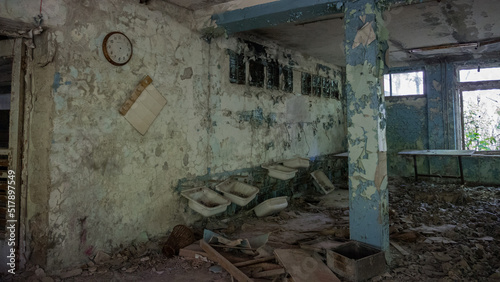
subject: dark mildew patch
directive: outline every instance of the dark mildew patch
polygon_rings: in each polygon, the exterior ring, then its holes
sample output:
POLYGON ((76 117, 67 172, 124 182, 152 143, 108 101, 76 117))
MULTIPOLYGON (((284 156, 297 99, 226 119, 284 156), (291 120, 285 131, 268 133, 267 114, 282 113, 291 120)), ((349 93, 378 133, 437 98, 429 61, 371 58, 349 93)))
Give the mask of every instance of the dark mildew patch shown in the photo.
POLYGON ((448 3, 441 8, 443 14, 446 18, 446 21, 450 27, 454 30, 452 33, 453 37, 459 42, 467 42, 472 41, 477 37, 478 33, 478 29, 475 27, 476 23, 472 18, 472 6, 469 4, 464 4, 460 5, 455 3, 448 3))
POLYGON ((428 13, 423 13, 422 15, 424 18, 424 22, 425 22, 432 26, 438 26, 441 24, 441 20, 437 16, 430 12, 426 12, 428 13))

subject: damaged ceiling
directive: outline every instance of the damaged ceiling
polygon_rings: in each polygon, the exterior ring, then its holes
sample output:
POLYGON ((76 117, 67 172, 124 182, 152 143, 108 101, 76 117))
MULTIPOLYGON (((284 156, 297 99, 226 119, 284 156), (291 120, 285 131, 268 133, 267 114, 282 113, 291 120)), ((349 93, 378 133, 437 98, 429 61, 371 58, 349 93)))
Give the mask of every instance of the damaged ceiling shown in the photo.
MULTIPOLYGON (((394 7, 384 13, 385 22, 390 34, 389 44, 390 48, 390 62, 394 63, 448 56, 466 56, 471 59, 490 55, 500 50, 500 26, 497 22, 497 16, 500 12, 500 1, 482 0, 432 0, 404 6, 394 7)), ((337 65, 345 65, 343 39, 344 41, 343 14, 325 16, 305 22, 283 24, 273 27, 256 29, 238 34, 235 36, 265 39, 273 41, 282 46, 337 65)), ((191 9, 203 9, 222 3, 236 1, 219 0, 215 1, 197 0, 182 1, 178 0, 167 0, 170 2, 191 9)))
MULTIPOLYGON (((447 1, 433 1, 397 7, 385 12, 384 17, 390 36, 389 43, 390 53, 389 58, 390 62, 398 62, 455 55, 468 56, 472 58, 500 51, 500 26, 497 22, 497 16, 500 12, 500 1, 478 0, 449 0, 447 1), (418 48, 440 46, 429 50, 413 50, 418 48)), ((335 16, 302 23, 291 23, 275 27, 254 30, 249 33, 256 36, 277 42, 281 45, 337 65, 345 65, 343 48, 344 32, 342 17, 335 16)))

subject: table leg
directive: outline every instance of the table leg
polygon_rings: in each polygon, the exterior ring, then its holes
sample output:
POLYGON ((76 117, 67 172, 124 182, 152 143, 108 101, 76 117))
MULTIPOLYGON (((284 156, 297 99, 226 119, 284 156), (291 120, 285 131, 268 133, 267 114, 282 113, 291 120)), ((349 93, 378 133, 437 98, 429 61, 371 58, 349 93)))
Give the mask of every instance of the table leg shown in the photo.
POLYGON ((460 173, 461 183, 464 184, 463 166, 462 165, 462 157, 460 156, 458 156, 459 167, 460 173))
POLYGON ((416 155, 413 155, 414 165, 415 178, 415 182, 418 182, 418 177, 417 166, 416 155))

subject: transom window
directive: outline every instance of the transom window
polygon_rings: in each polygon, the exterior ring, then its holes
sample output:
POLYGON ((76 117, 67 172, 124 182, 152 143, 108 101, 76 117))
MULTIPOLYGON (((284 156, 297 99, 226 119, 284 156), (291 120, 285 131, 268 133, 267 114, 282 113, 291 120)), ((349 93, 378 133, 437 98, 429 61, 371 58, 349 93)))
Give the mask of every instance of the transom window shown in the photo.
POLYGON ((414 72, 392 73, 384 75, 384 92, 385 96, 396 96, 419 95, 424 95, 424 71, 416 71, 414 72))

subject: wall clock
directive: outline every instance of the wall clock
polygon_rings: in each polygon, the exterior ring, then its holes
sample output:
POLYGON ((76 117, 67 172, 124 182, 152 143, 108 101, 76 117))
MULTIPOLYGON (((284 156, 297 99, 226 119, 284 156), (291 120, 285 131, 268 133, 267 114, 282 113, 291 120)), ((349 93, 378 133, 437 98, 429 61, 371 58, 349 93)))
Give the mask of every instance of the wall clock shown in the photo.
POLYGON ((128 37, 124 34, 120 32, 111 32, 104 38, 102 47, 105 58, 112 64, 118 66, 122 66, 126 64, 131 59, 133 51, 132 48, 132 44, 128 37))

